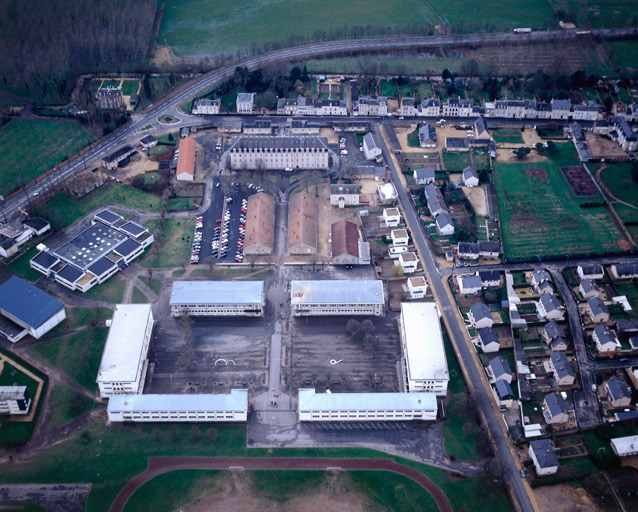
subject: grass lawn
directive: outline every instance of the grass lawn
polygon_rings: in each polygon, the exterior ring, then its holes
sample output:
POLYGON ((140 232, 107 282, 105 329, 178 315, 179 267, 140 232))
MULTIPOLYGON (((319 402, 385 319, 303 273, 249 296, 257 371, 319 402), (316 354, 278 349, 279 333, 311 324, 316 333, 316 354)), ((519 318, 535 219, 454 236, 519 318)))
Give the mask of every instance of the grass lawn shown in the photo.
POLYGON ((414 93, 414 89, 412 85, 408 83, 409 84, 403 84, 399 86, 399 93, 400 97, 413 97, 414 93))
MULTIPOLYGON (((5 483, 32 482, 48 483, 91 482, 92 488, 86 508, 87 512, 107 511, 117 492, 135 475, 145 470, 147 466, 147 456, 275 456, 358 457, 391 458, 423 472, 439 486, 450 500, 453 510, 465 509, 471 511, 477 502, 492 512, 503 512, 512 510, 505 494, 496 490, 484 478, 450 479, 445 471, 371 450, 358 448, 322 449, 249 449, 246 445, 246 426, 219 424, 214 426, 218 434, 217 440, 213 443, 203 434, 197 442, 192 441, 189 431, 192 425, 183 424, 171 425, 140 425, 133 427, 117 425, 106 426, 99 420, 85 427, 88 437, 84 443, 80 431, 71 431, 65 443, 55 445, 34 455, 30 463, 17 466, 10 463, 0 464, 0 472, 5 483)), ((200 424, 202 435, 209 426, 200 424)))
POLYGON ((84 308, 68 307, 66 309, 67 316, 66 320, 47 333, 47 336, 55 335, 63 332, 69 329, 73 329, 78 327, 92 325, 96 326, 103 322, 107 319, 112 317, 113 313, 111 309, 107 308, 84 308))
POLYGON ((178 140, 179 140, 179 132, 177 131, 175 132, 171 132, 167 134, 163 135, 158 138, 158 144, 167 145, 176 145, 178 140))
POLYGON ((14 119, 0 128, 0 195, 7 196, 21 186, 39 176, 69 156, 74 154, 94 139, 93 135, 82 127, 79 123, 55 120, 35 119, 14 119))
POLYGON ((638 222, 638 210, 623 204, 615 203, 613 206, 616 211, 624 223, 638 222))
POLYGON ((148 299, 144 293, 140 291, 137 287, 133 286, 132 297, 132 303, 137 304, 144 304, 149 302, 148 299))
MULTIPOLYGON (((154 171, 144 172, 144 183, 147 185, 151 185, 161 183, 165 180, 164 175, 160 172, 154 171)), ((155 148, 150 148, 153 149, 155 148)))
POLYGON ((0 373, 0 386, 11 386, 15 385, 20 386, 26 386, 29 394, 31 397, 35 397, 39 384, 40 383, 15 366, 11 360, 4 360, 2 369, 0 373))
POLYGON ((615 54, 615 63, 618 67, 625 68, 638 68, 638 41, 611 41, 609 43, 615 54))
POLYGON ((9 444, 22 444, 28 442, 30 438, 31 428, 32 422, 26 422, 4 421, 0 426, 0 444, 4 445, 9 444))
POLYGON ((602 179, 604 183, 610 190, 614 196, 623 201, 638 207, 638 183, 634 182, 631 176, 631 164, 614 164, 609 166, 601 172, 602 179))
POLYGON ((95 286, 84 293, 77 291, 73 293, 93 299, 96 299, 117 304, 122 302, 125 286, 125 282, 120 275, 116 274, 103 283, 95 286))
POLYGON ((190 219, 176 218, 167 218, 159 238, 153 243, 158 245, 157 254, 153 251, 149 252, 145 258, 140 261, 140 265, 145 268, 160 268, 177 267, 188 263, 190 256, 191 244, 194 231, 194 220, 190 219))
POLYGON ((513 128, 500 128, 492 131, 493 137, 495 142, 498 143, 522 144, 524 141, 521 135, 520 130, 513 128))
POLYGON ((189 200, 185 198, 170 198, 167 203, 167 210, 170 211, 188 210, 192 208, 189 200))
POLYGON ((64 373, 72 380, 92 392, 98 389, 95 381, 108 331, 107 327, 97 327, 99 328, 85 330, 65 337, 44 342, 29 348, 30 352, 64 373))
POLYGON ((560 257, 568 254, 573 255, 601 254, 626 250, 626 242, 614 224, 605 207, 580 208, 583 198, 577 198, 558 167, 566 165, 576 165, 578 161, 571 143, 556 144, 560 151, 551 161, 534 163, 506 163, 496 162, 494 174, 503 236, 505 257, 509 259, 528 259, 532 257, 560 257), (547 180, 527 173, 530 168, 547 172, 547 180))
POLYGON ((119 80, 104 80, 99 88, 115 87, 119 87, 121 81, 119 80))
POLYGON ((122 83, 122 94, 125 96, 129 96, 133 94, 137 93, 139 86, 139 81, 135 80, 124 80, 122 83))
POLYGON ((420 147, 419 136, 419 128, 417 125, 417 127, 413 132, 409 133, 407 138, 408 144, 411 147, 420 147))
POLYGON ((162 284, 161 280, 157 279, 155 279, 149 280, 148 277, 144 276, 138 276, 138 279, 151 288, 151 289, 154 293, 159 295, 161 288, 162 284))
POLYGON ((488 154, 486 151, 474 149, 473 154, 473 159, 475 168, 479 170, 484 169, 490 169, 490 159, 488 154))
POLYGON ((130 187, 119 185, 105 185, 95 192, 80 199, 73 199, 66 195, 61 193, 54 196, 38 208, 38 213, 49 220, 54 229, 61 230, 88 213, 102 205, 111 204, 119 204, 140 210, 152 212, 159 212, 161 208, 161 198, 130 187))
POLYGON ((443 151, 443 160, 444 166, 447 171, 454 172, 460 172, 466 167, 471 165, 471 161, 470 157, 469 152, 449 152, 443 151))
POLYGON ((417 90, 417 94, 419 95, 421 99, 424 99, 432 96, 433 93, 432 88, 430 82, 423 81, 419 81, 421 82, 418 82, 417 90))
POLYGON ((380 96, 385 96, 389 98, 395 98, 396 96, 396 87, 394 83, 386 81, 382 81, 380 84, 380 96))
POLYGON ((149 149, 147 153, 148 157, 154 157, 162 155, 170 151, 170 148, 166 145, 157 145, 149 149))
POLYGON ((7 266, 8 269, 28 281, 34 282, 44 275, 31 268, 29 263, 32 258, 36 256, 39 252, 36 248, 33 248, 7 266))
POLYGON ((390 4, 379 0, 354 0, 348 3, 331 0, 320 2, 316 0, 282 0, 274 3, 264 0, 258 0, 243 8, 238 9, 237 3, 231 0, 204 1, 200 0, 168 0, 165 5, 158 40, 162 44, 172 46, 174 51, 181 56, 196 57, 250 49, 252 44, 258 47, 267 42, 284 41, 291 35, 311 35, 317 30, 329 31, 343 28, 345 20, 352 20, 348 25, 369 25, 373 27, 408 26, 430 22, 435 25, 439 20, 425 3, 415 0, 398 0, 390 4), (360 19, 362 11, 366 13, 365 21, 360 19))
POLYGON ((57 382, 53 384, 50 396, 51 415, 47 418, 46 422, 45 431, 50 432, 66 425, 78 417, 98 407, 103 407, 69 386, 61 382, 57 382))

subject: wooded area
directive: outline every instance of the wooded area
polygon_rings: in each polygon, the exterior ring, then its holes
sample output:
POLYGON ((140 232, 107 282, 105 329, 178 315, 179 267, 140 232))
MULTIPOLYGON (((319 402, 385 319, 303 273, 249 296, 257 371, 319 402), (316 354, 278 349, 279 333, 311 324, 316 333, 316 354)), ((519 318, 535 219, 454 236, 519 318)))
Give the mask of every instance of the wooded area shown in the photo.
POLYGON ((73 80, 81 73, 104 71, 122 71, 135 68, 144 59, 151 40, 157 5, 156 0, 137 0, 133 2, 121 0, 6 0, 0 3, 0 88, 15 90, 35 101, 42 103, 65 103, 73 87, 73 80))

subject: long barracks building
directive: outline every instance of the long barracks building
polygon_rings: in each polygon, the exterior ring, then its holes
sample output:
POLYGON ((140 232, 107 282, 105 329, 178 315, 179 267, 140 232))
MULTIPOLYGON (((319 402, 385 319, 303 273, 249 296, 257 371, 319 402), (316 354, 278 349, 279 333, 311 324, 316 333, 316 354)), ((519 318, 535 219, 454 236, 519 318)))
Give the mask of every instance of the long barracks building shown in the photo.
POLYGON ((290 169, 329 169, 329 154, 327 137, 267 137, 240 137, 235 140, 228 152, 229 156, 230 168, 235 169, 279 170, 290 169))

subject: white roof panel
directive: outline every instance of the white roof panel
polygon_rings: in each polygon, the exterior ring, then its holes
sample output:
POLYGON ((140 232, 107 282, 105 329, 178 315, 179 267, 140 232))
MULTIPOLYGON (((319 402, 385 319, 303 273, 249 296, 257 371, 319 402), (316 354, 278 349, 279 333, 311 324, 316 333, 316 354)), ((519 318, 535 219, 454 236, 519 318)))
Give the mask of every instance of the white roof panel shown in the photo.
POLYGON ((177 281, 173 283, 170 300, 170 305, 179 305, 216 304, 220 305, 233 304, 261 304, 263 301, 263 295, 264 281, 177 281))
POLYGON ((142 351, 146 329, 150 315, 152 315, 150 304, 117 304, 115 310, 105 345, 100 366, 98 373, 97 382, 132 382, 136 380, 140 359, 144 358, 142 351))
POLYGON ((192 413, 217 411, 234 412, 246 412, 248 407, 247 390, 243 389, 232 389, 229 394, 122 394, 112 395, 109 399, 108 412, 181 412, 192 413))
POLYGON ((435 303, 401 303, 401 320, 402 328, 405 334, 405 341, 409 371, 411 380, 444 379, 449 379, 448 369, 439 318, 438 308, 435 303))
POLYGON ((623 456, 629 454, 635 454, 638 450, 638 436, 634 435, 635 436, 629 436, 611 439, 611 444, 614 445, 616 451, 619 456, 623 456))
POLYGON ((327 280, 323 281, 291 281, 291 304, 384 304, 383 282, 379 280, 327 280))
POLYGON ((370 410, 399 411, 418 410, 437 411, 437 406, 436 394, 432 393, 317 393, 311 388, 299 388, 299 411, 349 411, 370 410))

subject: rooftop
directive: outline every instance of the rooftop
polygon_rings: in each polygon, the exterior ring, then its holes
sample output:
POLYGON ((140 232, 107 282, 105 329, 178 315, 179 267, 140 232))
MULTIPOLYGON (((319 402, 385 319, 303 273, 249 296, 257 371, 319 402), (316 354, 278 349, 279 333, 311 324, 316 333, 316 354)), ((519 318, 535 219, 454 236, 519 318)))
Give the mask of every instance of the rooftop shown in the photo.
POLYGON ((326 280, 318 281, 291 281, 291 304, 384 304, 383 282, 379 280, 326 280))
POLYGON ((55 251, 56 255, 84 270, 94 262, 110 252, 116 247, 127 239, 125 234, 100 222, 97 222, 82 232, 55 251))
POLYGON ((355 411, 364 410, 387 411, 407 411, 416 410, 437 411, 437 406, 436 394, 432 393, 327 393, 316 393, 315 389, 309 388, 302 388, 298 389, 299 397, 299 411, 355 411))
POLYGON ((39 327, 43 324, 52 316, 65 306, 62 302, 16 276, 12 276, 0 286, 0 309, 3 314, 7 314, 20 321, 25 325, 35 329, 39 327))
POLYGON ((268 151, 301 150, 328 151, 328 142, 326 137, 317 137, 311 136, 303 137, 283 136, 285 137, 263 136, 258 137, 240 137, 235 140, 231 147, 231 151, 248 150, 246 151, 264 150, 268 151))
POLYGON ((174 281, 170 298, 170 305, 183 305, 216 304, 222 305, 229 304, 261 304, 264 299, 264 281, 174 281))
POLYGON ((449 380, 449 375, 444 345, 440 325, 438 307, 433 303, 401 303, 401 328, 403 332, 408 371, 410 380, 422 380, 426 379, 449 380))
POLYGON ((530 441, 530 448, 533 452, 540 468, 545 468, 559 466, 559 462, 555 455, 554 450, 549 439, 538 440, 530 441))
POLYGON ((247 395, 248 391, 244 389, 232 389, 229 394, 142 394, 138 395, 118 394, 110 396, 107 410, 117 412, 145 412, 176 411, 188 413, 207 412, 211 411, 242 412, 247 411, 248 405, 247 395))

